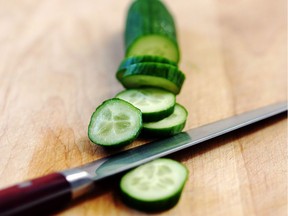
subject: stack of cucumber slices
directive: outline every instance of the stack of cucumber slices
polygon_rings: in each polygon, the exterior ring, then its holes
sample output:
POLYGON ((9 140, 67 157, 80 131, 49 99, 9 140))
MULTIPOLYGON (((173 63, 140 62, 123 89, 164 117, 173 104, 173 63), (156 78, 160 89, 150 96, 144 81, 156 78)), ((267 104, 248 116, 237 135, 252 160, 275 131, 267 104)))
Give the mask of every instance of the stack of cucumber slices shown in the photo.
POLYGON ((165 137, 177 134, 182 131, 185 126, 188 113, 185 108, 176 102, 176 96, 171 92, 159 88, 151 87, 135 88, 122 91, 114 97, 103 102, 95 111, 92 115, 88 129, 88 135, 91 141, 96 144, 107 147, 118 147, 132 142, 137 138, 140 133, 147 137, 165 137))
POLYGON ((185 125, 187 117, 187 112, 185 108, 176 102, 176 95, 180 93, 185 77, 184 73, 178 68, 179 56, 180 57, 174 21, 172 16, 164 4, 159 0, 135 0, 131 5, 128 11, 125 33, 125 44, 126 56, 120 64, 116 73, 116 77, 126 90, 119 93, 113 98, 106 101, 98 107, 91 117, 88 134, 91 141, 96 144, 108 147, 116 147, 131 143, 140 133, 147 137, 162 137, 174 135, 182 131, 185 125))
MULTIPOLYGON (((135 0, 131 5, 128 12, 125 33, 125 41, 126 55, 116 73, 116 77, 125 89, 112 98, 105 101, 98 107, 92 115, 88 129, 88 136, 93 143, 105 147, 118 147, 131 143, 141 134, 146 137, 162 137, 171 136, 181 132, 185 126, 188 113, 186 109, 176 101, 176 96, 180 92, 186 76, 178 69, 179 51, 174 21, 172 16, 160 0, 135 0)), ((139 167, 126 174, 121 180, 120 187, 125 203, 140 210, 165 210, 175 205, 178 201, 188 174, 187 169, 177 162, 169 159, 158 159, 139 167)))

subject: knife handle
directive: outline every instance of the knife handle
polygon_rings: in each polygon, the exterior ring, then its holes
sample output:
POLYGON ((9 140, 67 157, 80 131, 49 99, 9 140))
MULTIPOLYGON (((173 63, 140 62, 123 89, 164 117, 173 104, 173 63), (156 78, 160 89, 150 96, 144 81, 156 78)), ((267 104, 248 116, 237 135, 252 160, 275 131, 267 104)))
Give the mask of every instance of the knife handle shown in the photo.
POLYGON ((7 188, 0 191, 0 215, 15 215, 19 214, 24 215, 35 215, 46 211, 46 213, 52 209, 63 207, 64 205, 68 204, 72 197, 71 194, 71 189, 70 185, 65 176, 60 173, 54 173, 43 177, 21 183, 7 188))
POLYGON ((47 215, 53 213, 53 212, 62 208, 75 198, 86 193, 92 189, 93 182, 86 172, 75 170, 71 170, 66 172, 53 173, 39 178, 28 181, 0 190, 0 215, 47 215))

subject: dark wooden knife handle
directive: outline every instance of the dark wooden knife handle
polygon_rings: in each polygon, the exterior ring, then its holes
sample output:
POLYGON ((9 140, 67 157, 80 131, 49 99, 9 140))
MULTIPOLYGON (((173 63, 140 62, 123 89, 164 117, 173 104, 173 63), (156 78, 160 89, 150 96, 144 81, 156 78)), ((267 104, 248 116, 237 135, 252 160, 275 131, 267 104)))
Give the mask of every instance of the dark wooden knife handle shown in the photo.
POLYGON ((51 214, 51 210, 56 210, 63 207, 68 204, 72 197, 71 192, 71 188, 69 183, 66 179, 65 176, 60 173, 54 173, 49 175, 32 180, 21 183, 7 188, 0 191, 0 215, 42 215, 51 214))

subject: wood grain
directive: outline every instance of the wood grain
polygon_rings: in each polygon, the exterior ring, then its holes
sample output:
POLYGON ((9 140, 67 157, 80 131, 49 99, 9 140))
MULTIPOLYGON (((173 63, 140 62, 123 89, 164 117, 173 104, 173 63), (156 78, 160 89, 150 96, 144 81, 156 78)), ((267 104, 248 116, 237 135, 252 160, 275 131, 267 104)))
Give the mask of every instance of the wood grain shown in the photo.
MULTIPOLYGON (((104 100, 112 97, 123 88, 116 80, 115 71, 123 56, 123 31, 126 12, 130 0, 105 1, 95 0, 62 0, 10 0, 0 2, 0 151, 0 187, 4 187, 20 181, 83 164, 111 153, 91 144, 87 137, 87 127, 92 112, 104 100)), ((167 5, 173 13, 176 20, 182 57, 180 67, 185 72, 187 79, 177 100, 190 111, 186 129, 195 127, 252 109, 287 99, 287 46, 286 1, 252 0, 233 1, 223 0, 180 0, 176 1, 166 0, 167 5)), ((171 156, 187 165, 190 171, 189 179, 179 203, 175 208, 156 215, 285 215, 287 211, 287 120, 284 115, 275 118, 212 141, 171 156)), ((60 215, 146 215, 127 207, 121 203, 115 191, 117 185, 116 181, 102 193, 84 198, 58 214, 60 215)), ((129 148, 145 143, 148 140, 136 140, 129 148)))

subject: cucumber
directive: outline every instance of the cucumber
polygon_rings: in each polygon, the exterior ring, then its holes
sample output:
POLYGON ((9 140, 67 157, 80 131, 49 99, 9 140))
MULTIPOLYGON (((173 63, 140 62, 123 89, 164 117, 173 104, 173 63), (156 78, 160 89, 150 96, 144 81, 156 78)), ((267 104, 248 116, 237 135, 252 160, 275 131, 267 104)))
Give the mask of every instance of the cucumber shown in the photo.
POLYGON ((88 128, 88 136, 91 141, 96 144, 107 147, 118 147, 130 143, 137 138, 141 130, 142 124, 142 114, 140 110, 129 103, 125 101, 118 98, 113 98, 105 101, 100 105, 92 115, 88 128))
POLYGON ((127 173, 121 178, 120 183, 120 190, 124 204, 125 203, 133 208, 147 212, 152 211, 161 211, 169 209, 176 205, 180 197, 188 177, 188 171, 186 167, 180 163, 176 161, 169 159, 164 158, 160 158, 140 166, 127 173))
POLYGON ((132 56, 143 55, 154 55, 164 57, 174 62, 178 62, 180 57, 177 39, 176 32, 175 24, 172 16, 166 7, 161 1, 157 0, 138 0, 133 2, 128 11, 126 22, 125 35, 125 39, 126 57, 132 56))
POLYGON ((141 110, 142 114, 142 118, 144 122, 158 121, 168 116, 173 113, 175 104, 176 102, 176 98, 174 94, 170 92, 161 89, 153 88, 142 88, 138 89, 133 89, 125 90, 117 94, 116 97, 124 100, 132 104, 136 107, 141 110))
POLYGON ((126 71, 124 72, 120 81, 125 88, 129 88, 150 87, 155 87, 165 89, 177 95, 180 91, 182 86, 185 79, 185 75, 176 67, 171 65, 160 63, 137 63, 139 64, 134 64, 128 67, 126 71))
POLYGON ((143 123, 142 133, 151 136, 156 137, 160 137, 171 136, 181 132, 185 126, 188 113, 186 109, 182 106, 180 104, 176 104, 174 110, 174 112, 169 116, 168 117, 156 122, 153 122, 143 123))
POLYGON ((128 67, 133 64, 139 63, 150 62, 162 63, 172 65, 177 67, 177 63, 174 62, 162 57, 156 56, 146 55, 142 55, 144 56, 136 56, 125 58, 121 63, 116 74, 116 78, 120 81, 123 75, 123 74, 128 67))

